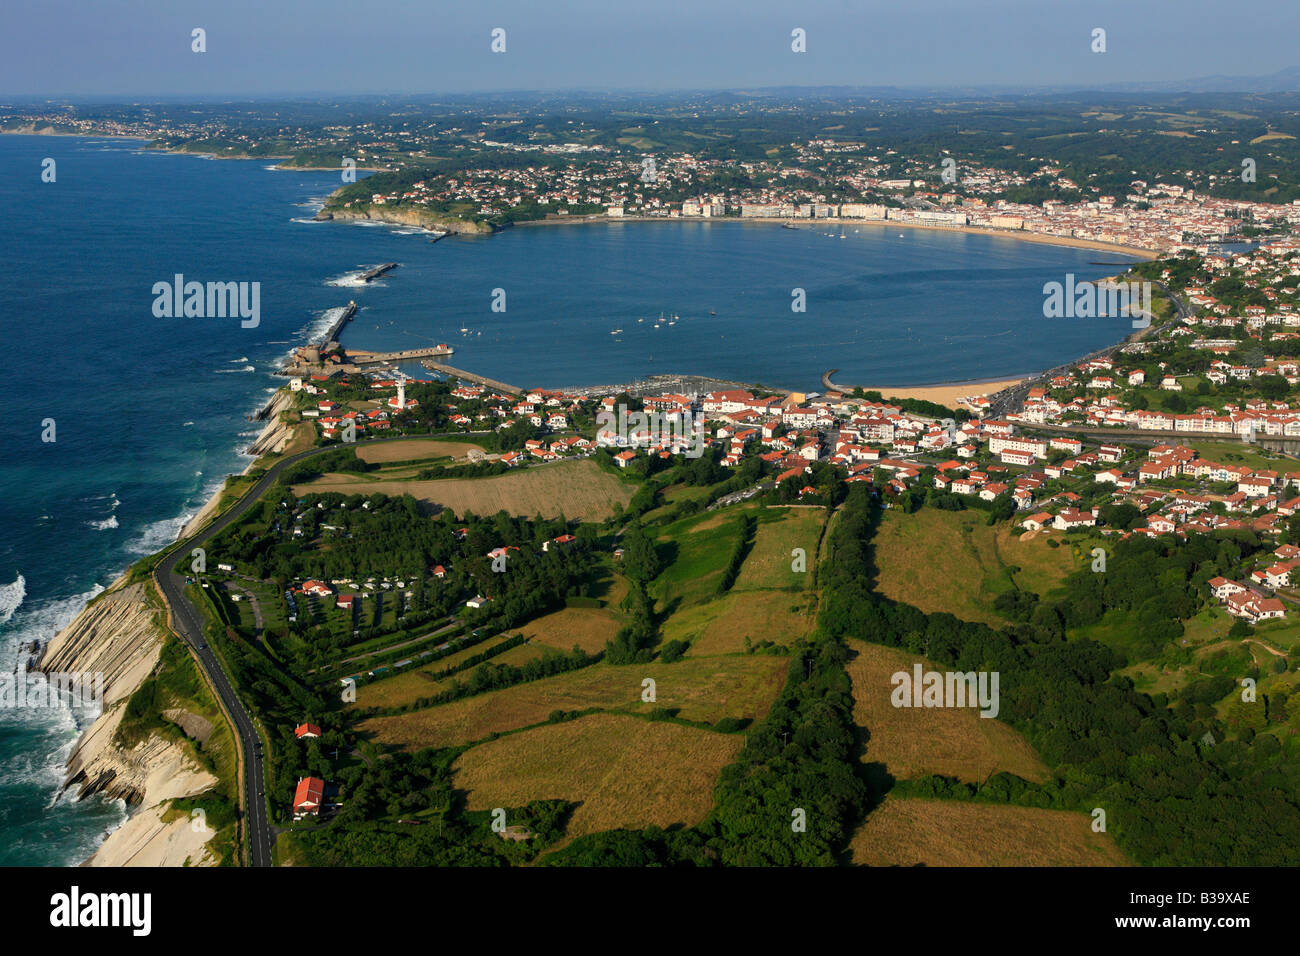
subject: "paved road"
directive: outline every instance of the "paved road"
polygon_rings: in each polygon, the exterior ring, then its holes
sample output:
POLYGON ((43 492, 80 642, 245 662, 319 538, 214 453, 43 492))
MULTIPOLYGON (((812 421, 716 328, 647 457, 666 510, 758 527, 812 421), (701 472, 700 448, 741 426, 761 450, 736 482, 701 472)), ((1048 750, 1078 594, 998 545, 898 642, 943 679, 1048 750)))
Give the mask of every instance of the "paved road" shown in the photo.
MULTIPOLYGON (((180 543, 155 567, 154 580, 171 610, 173 628, 190 647, 217 693, 226 711, 233 720, 243 754, 245 832, 252 866, 271 866, 273 835, 268 816, 265 795, 265 759, 257 729, 215 654, 202 635, 203 614, 184 596, 185 576, 176 569, 190 567, 192 549, 201 546, 244 514, 273 484, 284 469, 303 460, 347 446, 332 445, 301 452, 277 462, 233 505, 190 538, 180 543)), ((356 442, 355 446, 415 440, 436 436, 421 435, 369 439, 356 442)))

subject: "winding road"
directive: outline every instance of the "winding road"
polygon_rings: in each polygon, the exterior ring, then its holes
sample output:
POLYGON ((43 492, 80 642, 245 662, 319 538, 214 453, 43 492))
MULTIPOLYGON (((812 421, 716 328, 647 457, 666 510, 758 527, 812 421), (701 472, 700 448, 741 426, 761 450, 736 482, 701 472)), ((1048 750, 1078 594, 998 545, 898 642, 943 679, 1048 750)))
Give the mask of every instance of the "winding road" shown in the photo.
MULTIPOLYGON (((177 542, 154 569, 154 580, 168 607, 173 630, 186 642, 216 693, 237 734, 243 762, 245 832, 251 864, 260 867, 273 865, 272 848, 274 837, 268 814, 265 792, 265 757, 258 731, 215 653, 203 636, 203 614, 184 594, 186 582, 184 573, 177 570, 178 566, 188 567, 193 549, 200 547, 242 516, 273 484, 285 469, 306 459, 346 447, 338 444, 305 450, 276 462, 240 499, 188 539, 177 542)), ((453 432, 434 435, 416 435, 368 439, 354 443, 358 446, 444 437, 458 437, 477 433, 453 432)))

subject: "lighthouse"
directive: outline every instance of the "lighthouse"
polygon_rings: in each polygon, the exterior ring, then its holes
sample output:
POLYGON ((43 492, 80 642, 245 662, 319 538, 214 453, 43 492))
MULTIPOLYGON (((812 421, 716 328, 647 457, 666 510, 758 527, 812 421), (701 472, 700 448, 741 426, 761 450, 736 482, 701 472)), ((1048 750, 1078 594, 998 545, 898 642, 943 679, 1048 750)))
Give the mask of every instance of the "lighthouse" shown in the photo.
POLYGON ((399 379, 397 386, 397 391, 395 403, 398 410, 404 410, 406 405, 405 398, 405 379, 399 379))

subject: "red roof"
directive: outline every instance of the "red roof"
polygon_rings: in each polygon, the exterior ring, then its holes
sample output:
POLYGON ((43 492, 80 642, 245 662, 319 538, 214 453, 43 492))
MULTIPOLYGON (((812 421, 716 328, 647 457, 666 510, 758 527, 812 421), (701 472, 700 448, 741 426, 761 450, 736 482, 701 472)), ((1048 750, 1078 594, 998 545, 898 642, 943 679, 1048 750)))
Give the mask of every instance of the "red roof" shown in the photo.
POLYGON ((296 737, 301 738, 305 736, 312 736, 319 737, 321 733, 319 726, 309 723, 304 723, 295 728, 295 733, 296 737))
POLYGON ((323 798, 323 792, 325 783, 321 778, 307 777, 298 781, 294 799, 293 808, 295 812, 307 811, 314 812, 319 811, 323 798))

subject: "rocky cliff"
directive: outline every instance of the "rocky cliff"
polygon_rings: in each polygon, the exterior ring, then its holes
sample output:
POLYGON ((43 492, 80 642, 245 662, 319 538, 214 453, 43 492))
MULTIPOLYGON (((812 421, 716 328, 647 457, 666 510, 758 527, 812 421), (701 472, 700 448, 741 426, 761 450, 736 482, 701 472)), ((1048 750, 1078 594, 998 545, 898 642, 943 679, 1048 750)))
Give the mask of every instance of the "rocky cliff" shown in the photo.
MULTIPOLYGON (((243 454, 256 457, 281 451, 293 436, 293 426, 280 421, 281 413, 292 405, 291 395, 285 390, 281 389, 274 397, 268 408, 266 419, 267 424, 259 435, 243 454)), ((252 463, 244 471, 254 467, 252 463)))
POLYGON ((344 220, 363 219, 394 224, 414 226, 461 235, 488 235, 494 230, 484 223, 442 217, 414 207, 371 206, 359 208, 325 208, 315 215, 316 220, 344 220))
POLYGON ((120 580, 87 607, 46 646, 39 667, 44 672, 104 674, 103 713, 81 734, 68 760, 65 787, 79 787, 79 800, 97 794, 139 808, 121 829, 111 834, 89 862, 93 865, 176 865, 209 862, 202 845, 208 834, 192 831, 186 819, 163 822, 166 801, 203 792, 216 784, 216 777, 196 765, 184 743, 151 735, 128 749, 113 739, 131 696, 149 676, 159 660, 163 641, 162 610, 150 604, 145 586, 120 580))

